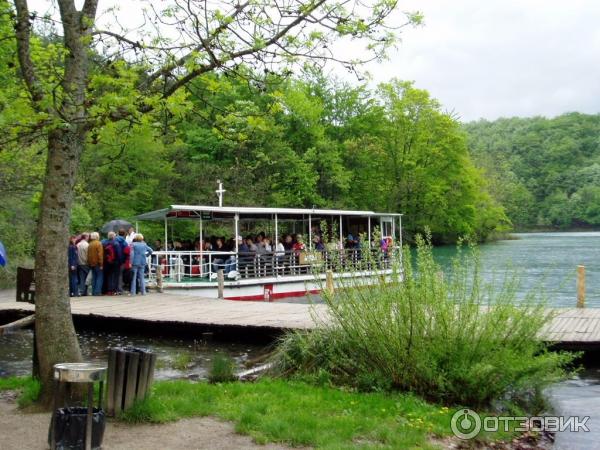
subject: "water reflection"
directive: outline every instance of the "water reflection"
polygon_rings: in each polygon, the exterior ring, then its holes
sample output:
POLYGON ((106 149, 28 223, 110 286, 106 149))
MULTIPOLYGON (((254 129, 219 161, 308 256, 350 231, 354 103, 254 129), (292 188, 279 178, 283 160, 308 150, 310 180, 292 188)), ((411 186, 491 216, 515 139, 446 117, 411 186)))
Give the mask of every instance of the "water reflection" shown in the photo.
MULTIPOLYGON (((113 332, 89 331, 80 331, 78 334, 85 361, 107 361, 108 347, 121 346, 132 346, 150 349, 157 354, 157 364, 154 378, 163 379, 187 377, 205 379, 213 357, 217 354, 224 354, 233 358, 239 368, 243 368, 245 362, 263 354, 268 350, 263 346, 249 344, 216 342, 211 339, 211 335, 206 334, 197 339, 184 339, 157 337, 129 334, 121 334, 113 332)), ((21 375, 31 374, 31 362, 33 335, 31 330, 21 330, 10 334, 0 337, 0 376, 21 375)))

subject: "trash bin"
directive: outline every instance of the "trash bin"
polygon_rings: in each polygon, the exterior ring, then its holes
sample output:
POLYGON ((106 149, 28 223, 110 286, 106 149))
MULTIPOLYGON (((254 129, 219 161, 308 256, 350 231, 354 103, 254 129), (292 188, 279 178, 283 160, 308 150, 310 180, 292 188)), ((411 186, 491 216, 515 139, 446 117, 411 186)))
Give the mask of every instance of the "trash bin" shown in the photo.
POLYGON ((70 450, 84 450, 100 449, 105 426, 105 415, 101 408, 103 386, 107 367, 101 364, 87 363, 63 363, 54 365, 54 406, 50 426, 48 440, 51 449, 70 450), (58 404, 60 387, 70 383, 84 383, 87 387, 87 407, 67 405, 59 408, 58 404), (94 385, 97 381, 99 385, 99 403, 97 408, 93 407, 94 397, 94 385))
POLYGON ((145 349, 130 347, 115 347, 109 349, 107 399, 106 403, 107 415, 112 416, 131 407, 135 401, 145 398, 151 387, 153 382, 156 357, 154 353, 145 349))
MULTIPOLYGON (((57 409, 54 414, 53 425, 55 449, 60 450, 77 450, 85 448, 85 442, 88 411, 87 407, 68 407, 57 409)), ((93 407, 91 449, 101 449, 106 422, 105 414, 103 410, 93 407)), ((50 434, 49 442, 52 438, 50 434)))

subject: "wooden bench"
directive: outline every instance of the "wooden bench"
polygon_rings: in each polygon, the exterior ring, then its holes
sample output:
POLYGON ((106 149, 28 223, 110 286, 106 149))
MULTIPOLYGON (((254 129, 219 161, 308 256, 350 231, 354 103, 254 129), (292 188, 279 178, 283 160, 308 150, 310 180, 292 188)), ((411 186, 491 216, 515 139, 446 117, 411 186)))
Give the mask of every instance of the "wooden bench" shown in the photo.
POLYGON ((21 267, 17 267, 17 280, 16 301, 20 302, 24 302, 35 303, 35 292, 34 275, 34 271, 35 270, 21 267))

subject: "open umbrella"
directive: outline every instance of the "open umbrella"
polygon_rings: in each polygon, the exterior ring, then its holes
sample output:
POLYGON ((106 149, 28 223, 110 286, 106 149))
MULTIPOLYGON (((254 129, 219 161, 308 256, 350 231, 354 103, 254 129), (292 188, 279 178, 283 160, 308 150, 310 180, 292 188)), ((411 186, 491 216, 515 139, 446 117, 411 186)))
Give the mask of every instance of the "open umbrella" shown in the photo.
POLYGON ((8 260, 6 252, 4 245, 0 241, 0 266, 4 266, 6 265, 8 260))
POLYGON ((111 231, 117 232, 119 229, 123 229, 128 230, 129 227, 133 227, 131 223, 125 220, 119 219, 115 219, 117 220, 112 220, 104 224, 101 230, 103 233, 107 233, 111 231))

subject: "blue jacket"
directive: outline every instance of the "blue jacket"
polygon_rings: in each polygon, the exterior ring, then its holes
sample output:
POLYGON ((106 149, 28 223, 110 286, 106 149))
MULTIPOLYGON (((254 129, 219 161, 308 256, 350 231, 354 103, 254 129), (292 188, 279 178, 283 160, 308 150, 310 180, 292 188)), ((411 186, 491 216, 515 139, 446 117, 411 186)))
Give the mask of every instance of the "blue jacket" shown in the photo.
POLYGON ((68 258, 69 270, 71 270, 71 267, 75 266, 77 269, 78 263, 78 258, 77 247, 74 245, 69 245, 68 250, 68 258))
POLYGON ((128 245, 126 241, 122 236, 118 235, 115 237, 115 241, 119 244, 120 248, 120 252, 119 254, 120 260, 120 264, 125 263, 126 256, 125 255, 125 249, 128 245))
POLYGON ((152 249, 144 242, 133 242, 131 245, 131 266, 146 266, 146 257, 152 254, 152 249))

